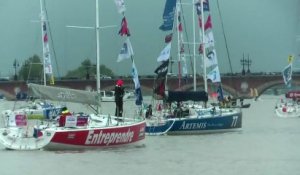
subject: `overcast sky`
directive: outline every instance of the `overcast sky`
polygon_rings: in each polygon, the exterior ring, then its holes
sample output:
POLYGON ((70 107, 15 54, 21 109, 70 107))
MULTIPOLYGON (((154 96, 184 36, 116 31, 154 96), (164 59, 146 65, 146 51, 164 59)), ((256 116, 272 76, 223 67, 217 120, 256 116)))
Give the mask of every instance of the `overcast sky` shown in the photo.
MULTIPOLYGON (((253 0, 249 1, 243 0, 219 0, 220 9, 222 16, 227 43, 232 64, 233 72, 241 72, 242 67, 240 63, 243 53, 249 54, 252 61, 251 72, 272 71, 281 71, 287 63, 288 54, 295 54, 298 58, 300 44, 296 42, 296 36, 300 34, 300 0, 253 0)), ((57 68, 52 52, 52 60, 55 72, 59 71, 61 75, 79 66, 84 59, 89 58, 96 63, 95 34, 94 30, 66 28, 66 25, 95 26, 95 0, 46 0, 46 4, 54 46, 49 46, 54 48, 58 64, 57 68)), ((1 23, 0 32, 0 76, 9 76, 14 73, 13 62, 16 58, 21 64, 32 55, 37 54, 41 56, 42 52, 41 46, 42 42, 40 24, 32 21, 38 20, 40 11, 39 0, 0 0, 0 19, 1 23)), ((164 36, 169 33, 161 31, 157 28, 162 24, 162 17, 165 0, 125 0, 127 10, 125 14, 127 18, 131 34, 131 40, 135 55, 134 57, 139 74, 152 74, 158 64, 156 60, 159 54, 165 45, 164 36)), ((108 29, 100 31, 100 43, 101 63, 112 69, 118 75, 130 75, 131 65, 129 59, 120 63, 116 63, 116 59, 124 40, 118 34, 119 27, 108 29)), ((222 73, 230 71, 221 23, 216 0, 210 0, 214 36, 220 69, 222 73)), ((120 25, 121 17, 118 13, 113 0, 100 0, 100 25, 120 25)), ((192 7, 185 7, 187 24, 187 30, 192 30, 192 20, 190 16, 192 7)), ((172 46, 172 57, 176 57, 175 42, 172 46)))

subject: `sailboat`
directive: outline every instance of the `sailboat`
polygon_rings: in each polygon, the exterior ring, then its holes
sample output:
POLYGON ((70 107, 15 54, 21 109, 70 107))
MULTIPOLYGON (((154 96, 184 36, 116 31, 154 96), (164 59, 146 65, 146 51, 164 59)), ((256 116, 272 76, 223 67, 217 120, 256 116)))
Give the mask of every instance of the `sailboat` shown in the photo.
MULTIPOLYGON (((64 105, 57 105, 52 103, 45 100, 38 99, 34 99, 33 101, 29 99, 26 103, 26 104, 15 109, 11 110, 12 109, 6 110, 5 110, 1 112, 2 116, 6 118, 6 122, 5 125, 10 126, 17 126, 16 122, 14 122, 18 119, 16 118, 21 115, 26 116, 26 119, 38 119, 42 120, 47 119, 51 119, 56 116, 60 113, 63 106, 64 105)), ((41 23, 41 35, 43 55, 43 64, 42 62, 43 68, 43 85, 46 86, 47 84, 47 77, 50 77, 50 84, 54 84, 53 72, 51 63, 50 52, 50 47, 48 41, 48 36, 49 38, 48 32, 49 29, 47 25, 47 19, 42 1, 43 0, 40 0, 40 10, 41 14, 40 16, 41 18, 39 22, 41 23)))
MULTIPOLYGON (((215 55, 215 50, 211 48, 213 45, 210 32, 208 37, 205 33, 206 24, 211 26, 210 16, 207 17, 209 22, 203 23, 199 26, 202 28, 202 38, 200 48, 203 61, 203 76, 205 84, 204 91, 196 91, 196 66, 194 65, 194 91, 171 91, 169 90, 164 94, 166 102, 169 104, 167 109, 161 109, 152 116, 147 116, 151 122, 156 120, 160 122, 153 123, 147 122, 146 133, 150 135, 159 135, 166 134, 170 135, 185 134, 197 134, 219 132, 234 131, 239 130, 242 126, 242 113, 240 109, 234 108, 224 108, 220 106, 207 106, 208 99, 207 88, 207 79, 218 83, 218 92, 221 98, 223 95, 220 82, 221 82, 220 74, 216 60, 210 65, 213 66, 212 70, 206 75, 207 59, 206 49, 210 48, 209 54, 215 55), (189 101, 202 101, 204 105, 197 105, 194 103, 188 104, 189 101), (172 105, 173 101, 177 103, 176 105, 172 105)), ((168 30, 173 30, 170 24, 174 23, 169 21, 174 19, 174 10, 180 8, 180 3, 177 3, 177 8, 175 8, 174 1, 169 1, 167 0, 164 15, 164 24, 161 28, 168 30), (166 9, 170 10, 166 14, 166 9)), ((196 8, 199 19, 204 19, 204 11, 209 11, 209 7, 208 0, 193 2, 194 7, 196 8)), ((164 48, 163 54, 160 54, 159 59, 164 61, 160 67, 168 60, 170 51, 166 52, 164 48)), ((178 31, 182 30, 182 25, 179 20, 178 31)), ((180 53, 183 49, 183 42, 179 44, 180 48, 180 53)), ((167 70, 165 69, 161 69, 157 72, 166 74, 162 70, 167 70)), ((195 64, 195 48, 194 46, 194 62, 195 64)), ((160 89, 166 90, 165 89, 160 85, 160 89)), ((179 41, 183 37, 178 37, 179 41)), ((193 44, 195 47, 195 38, 193 44)), ((164 92, 160 90, 157 92, 164 92)))
MULTIPOLYGON (((284 97, 280 98, 280 100, 276 103, 275 108, 275 113, 278 117, 287 118, 300 117, 300 91, 298 90, 289 90, 289 91, 285 93, 284 97)), ((294 59, 292 54, 288 58, 288 62, 289 64, 282 70, 283 80, 287 88, 291 89, 292 83, 292 64, 294 59)))
MULTIPOLYGON (((121 122, 118 117, 107 114, 101 114, 100 108, 97 108, 97 113, 87 114, 80 113, 66 116, 65 126, 59 126, 56 122, 37 125, 33 131, 34 137, 28 133, 28 129, 7 127, 0 129, 0 143, 4 145, 4 148, 16 150, 33 150, 42 149, 55 150, 78 149, 94 149, 125 146, 138 144, 145 139, 145 122, 144 118, 137 116, 127 117, 123 117, 121 122)), ((96 0, 96 23, 97 67, 97 92, 93 92, 48 86, 33 84, 27 85, 34 95, 43 97, 49 100, 82 103, 91 105, 100 106, 100 71, 99 40, 99 5, 98 0, 96 0)))

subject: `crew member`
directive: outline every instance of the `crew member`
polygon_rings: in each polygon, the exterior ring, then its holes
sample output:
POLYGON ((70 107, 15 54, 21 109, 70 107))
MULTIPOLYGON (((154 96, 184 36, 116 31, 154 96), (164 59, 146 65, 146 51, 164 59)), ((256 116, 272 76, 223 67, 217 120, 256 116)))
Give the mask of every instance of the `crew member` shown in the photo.
POLYGON ((59 127, 64 127, 65 125, 66 120, 66 116, 72 115, 67 108, 68 107, 63 107, 61 111, 61 114, 59 120, 59 127))
POLYGON ((123 80, 119 80, 121 79, 117 80, 115 88, 115 101, 116 105, 115 116, 121 117, 123 112, 123 99, 124 93, 123 80))

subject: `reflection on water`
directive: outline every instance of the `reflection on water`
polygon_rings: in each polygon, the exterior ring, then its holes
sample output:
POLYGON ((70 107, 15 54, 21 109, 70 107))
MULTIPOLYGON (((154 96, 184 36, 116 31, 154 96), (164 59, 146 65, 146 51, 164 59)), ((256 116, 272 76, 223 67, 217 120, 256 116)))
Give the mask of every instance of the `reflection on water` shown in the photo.
MULTIPOLYGON (((243 127, 241 132, 236 132, 202 135, 180 136, 147 136, 142 146, 138 147, 131 147, 97 150, 71 151, 7 151, 0 145, 0 156, 1 164, 0 175, 18 175, 20 174, 42 175, 73 175, 92 174, 115 175, 125 174, 126 175, 151 175, 155 174, 190 175, 196 174, 217 175, 266 175, 299 174, 300 170, 300 151, 299 147, 300 143, 300 118, 285 119, 276 117, 274 111, 275 102, 281 97, 272 95, 262 95, 258 101, 250 100, 244 102, 251 103, 251 107, 243 109, 243 127)), ((114 105, 104 103, 103 106, 107 112, 114 111, 114 105)), ((126 108, 132 108, 135 102, 126 102, 126 108)), ((1 103, 1 107, 10 105, 1 103)), ((75 109, 79 106, 73 106, 75 109)))

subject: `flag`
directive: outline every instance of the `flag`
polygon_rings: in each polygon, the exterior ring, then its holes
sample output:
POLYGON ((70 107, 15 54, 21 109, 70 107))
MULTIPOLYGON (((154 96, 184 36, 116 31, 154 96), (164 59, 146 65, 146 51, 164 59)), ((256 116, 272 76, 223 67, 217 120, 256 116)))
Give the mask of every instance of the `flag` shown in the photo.
POLYGON ((219 101, 223 101, 224 100, 223 91, 221 84, 222 83, 220 83, 217 90, 218 98, 219 101))
POLYGON ((158 66, 154 72, 157 74, 157 78, 164 77, 167 75, 168 70, 169 60, 166 60, 168 61, 164 61, 159 67, 158 66))
MULTIPOLYGON (((210 28, 211 30, 212 27, 211 16, 209 15, 206 22, 205 21, 204 29, 205 31, 210 28)), ((200 17, 200 15, 198 19, 199 21, 199 27, 202 28, 202 21, 200 17)))
POLYGON ((169 33, 171 34, 166 35, 165 39, 165 43, 168 43, 172 41, 172 34, 174 33, 169 33))
POLYGON ((171 47, 171 43, 172 42, 168 43, 166 47, 162 50, 158 58, 157 59, 158 62, 163 61, 164 61, 168 60, 170 56, 171 47))
POLYGON ((181 19, 180 13, 179 12, 178 19, 178 24, 179 22, 178 28, 179 33, 180 32, 184 31, 183 30, 181 19))
POLYGON ((166 0, 166 2, 163 15, 163 23, 159 28, 160 30, 165 31, 172 30, 173 28, 174 17, 176 6, 176 0, 166 0))
POLYGON ((119 62, 125 59, 129 59, 130 57, 134 55, 132 46, 130 41, 128 37, 127 38, 124 43, 118 56, 117 62, 119 62))
POLYGON ((221 79, 219 69, 217 65, 212 71, 207 74, 207 79, 210 79, 213 83, 217 82, 221 82, 221 79))
POLYGON ((286 66, 282 72, 283 76, 283 78, 285 85, 290 85, 290 83, 292 79, 292 64, 291 63, 287 66, 286 66))
POLYGON ((53 73, 51 61, 50 55, 50 51, 49 47, 47 31, 46 22, 44 22, 42 27, 43 29, 42 33, 43 35, 43 52, 44 66, 44 70, 45 74, 47 74, 51 75, 53 73))
POLYGON ((218 64, 217 60, 216 51, 214 48, 213 50, 209 50, 206 54, 205 60, 206 62, 205 61, 206 68, 210 67, 214 65, 217 65, 218 64))
POLYGON ((211 31, 207 33, 204 35, 204 40, 205 48, 214 47, 214 39, 213 32, 211 31))
POLYGON ((127 21, 125 17, 123 17, 121 24, 121 30, 120 28, 119 33, 122 37, 123 35, 130 36, 130 34, 128 26, 127 21))
MULTIPOLYGON (((200 1, 196 3, 195 3, 197 14, 197 15, 201 15, 201 2, 200 1)), ((203 3, 203 10, 205 11, 209 11, 209 5, 208 0, 204 0, 203 3)))
POLYGON ((293 55, 289 55, 288 58, 288 62, 289 64, 293 62, 294 58, 294 56, 293 55))
POLYGON ((115 3, 117 7, 118 11, 120 14, 124 13, 126 9, 125 6, 124 0, 115 0, 115 3))
POLYGON ((163 97, 165 96, 165 79, 161 79, 161 81, 157 85, 154 90, 154 93, 163 97))
POLYGON ((143 100, 142 94, 141 91, 140 84, 138 76, 138 74, 134 61, 132 63, 132 75, 135 87, 135 89, 136 103, 135 101, 136 105, 141 105, 143 100))

